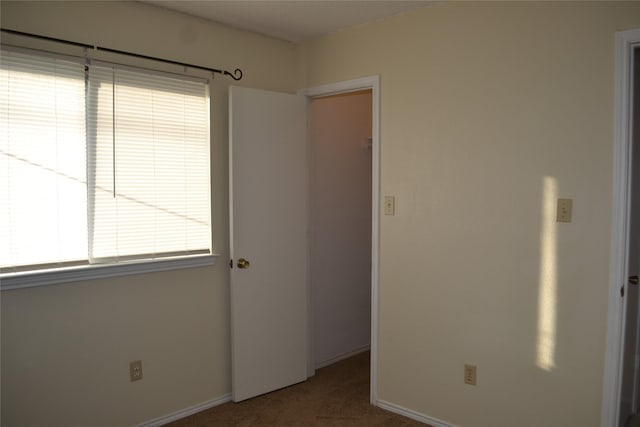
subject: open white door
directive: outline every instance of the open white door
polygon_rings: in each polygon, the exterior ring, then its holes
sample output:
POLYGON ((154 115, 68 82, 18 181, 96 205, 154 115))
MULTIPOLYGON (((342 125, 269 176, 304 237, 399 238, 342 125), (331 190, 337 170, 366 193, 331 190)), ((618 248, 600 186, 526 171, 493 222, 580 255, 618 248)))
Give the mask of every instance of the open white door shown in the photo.
POLYGON ((238 87, 231 87, 229 95, 230 171, 231 309, 232 373, 232 400, 237 402, 305 380, 307 376, 307 336, 308 252, 307 233, 308 211, 308 168, 306 134, 306 97, 238 87))

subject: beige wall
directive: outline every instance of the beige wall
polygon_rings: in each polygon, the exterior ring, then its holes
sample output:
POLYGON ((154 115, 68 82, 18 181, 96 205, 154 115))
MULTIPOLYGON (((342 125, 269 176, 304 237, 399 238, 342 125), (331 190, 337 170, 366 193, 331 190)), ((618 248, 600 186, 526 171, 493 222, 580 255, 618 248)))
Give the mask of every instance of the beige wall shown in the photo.
POLYGON ((589 2, 525 3, 456 2, 423 9, 414 13, 304 43, 301 48, 300 87, 311 86, 377 74, 381 77, 381 194, 396 196, 396 216, 381 216, 379 355, 379 399, 464 427, 534 426, 584 427, 600 425, 607 308, 612 187, 614 32, 640 26, 640 3, 602 4, 589 2), (547 208, 554 214, 554 182, 559 196, 573 199, 573 222, 566 225, 544 220, 547 208), (478 386, 463 385, 463 364, 478 364, 478 386), (545 183, 552 203, 543 203, 545 183))
MULTIPOLYGON (((81 2, 65 3, 0 2, 3 27, 211 66, 244 69, 243 85, 284 91, 375 74, 381 74, 382 193, 396 196, 396 217, 382 216, 379 354, 379 398, 463 426, 599 426, 605 337, 612 177, 614 32, 640 26, 639 3, 457 3, 430 7, 407 15, 331 35, 303 45, 297 51, 293 45, 211 24, 142 4, 81 2), (543 222, 543 178, 555 178, 560 196, 574 198, 574 222, 557 225, 543 222), (478 386, 462 384, 462 364, 478 364, 478 386), (556 259, 547 269, 552 280, 540 281, 541 263, 556 259), (538 342, 546 345, 546 359, 538 360, 538 342)), ((227 169, 226 90, 231 80, 217 76, 212 86, 214 245, 223 256, 214 267, 2 292, 2 421, 4 425, 132 425, 229 393, 229 350, 227 246, 227 169), (144 381, 128 383, 127 363, 140 357, 144 364, 144 381)))
MULTIPOLYGON (((234 82, 217 74, 212 85, 212 178, 214 247, 221 256, 216 266, 211 267, 2 292, 2 424, 6 426, 116 426, 133 425, 222 396, 230 392, 228 273, 227 87, 234 82), (137 359, 143 360, 144 381, 129 383, 128 362, 137 359)), ((38 3, 1 1, 2 27, 218 68, 242 68, 245 77, 239 84, 272 90, 291 91, 295 90, 295 45, 249 33, 229 29, 194 18, 138 3, 103 2, 38 3)))

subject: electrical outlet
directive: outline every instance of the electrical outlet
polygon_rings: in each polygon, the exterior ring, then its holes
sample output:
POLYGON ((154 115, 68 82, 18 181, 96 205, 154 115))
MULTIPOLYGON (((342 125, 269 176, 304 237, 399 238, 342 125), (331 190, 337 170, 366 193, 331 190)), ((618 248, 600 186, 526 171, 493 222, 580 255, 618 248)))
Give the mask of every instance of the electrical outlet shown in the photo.
POLYGON ((572 199, 558 199, 557 204, 557 222, 563 222, 570 223, 572 216, 572 199))
POLYGON ((467 384, 472 385, 476 385, 476 373, 477 367, 478 366, 474 365, 465 364, 464 367, 464 383, 467 384))
POLYGON ((135 381, 140 380, 143 378, 142 367, 142 361, 140 360, 136 360, 138 361, 134 361, 130 362, 130 368, 129 366, 130 376, 130 381, 135 381))

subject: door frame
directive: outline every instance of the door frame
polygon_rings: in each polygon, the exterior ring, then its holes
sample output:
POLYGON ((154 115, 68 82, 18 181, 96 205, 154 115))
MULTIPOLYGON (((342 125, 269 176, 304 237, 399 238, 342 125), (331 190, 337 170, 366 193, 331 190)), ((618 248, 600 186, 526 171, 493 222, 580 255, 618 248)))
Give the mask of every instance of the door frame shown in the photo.
POLYGON ((616 32, 615 109, 614 162, 613 173, 614 182, 613 193, 611 253, 610 258, 610 277, 607 330, 601 423, 601 427, 617 427, 619 422, 619 411, 621 392, 626 307, 624 298, 621 297, 621 288, 627 281, 629 227, 631 191, 630 180, 631 176, 632 112, 632 68, 633 48, 640 46, 640 29, 616 32))
MULTIPOLYGON (((300 90, 297 94, 306 96, 309 100, 314 97, 326 96, 365 90, 372 90, 372 203, 371 263, 371 348, 370 377, 370 403, 376 406, 377 400, 378 322, 379 278, 379 245, 380 201, 380 75, 375 75, 357 79, 316 86, 300 90)), ((309 304, 309 334, 308 375, 312 374, 314 370, 313 339, 313 316, 311 300, 309 304)), ((307 295, 311 298, 311 288, 307 295)))

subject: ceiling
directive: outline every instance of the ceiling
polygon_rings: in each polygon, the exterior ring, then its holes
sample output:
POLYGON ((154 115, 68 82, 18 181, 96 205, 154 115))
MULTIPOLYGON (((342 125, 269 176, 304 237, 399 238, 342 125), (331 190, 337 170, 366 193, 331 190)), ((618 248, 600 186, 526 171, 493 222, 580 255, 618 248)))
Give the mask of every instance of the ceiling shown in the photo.
POLYGON ((436 2, 428 0, 414 0, 410 1, 398 0, 310 0, 287 1, 273 0, 246 1, 242 0, 202 0, 198 1, 184 0, 167 1, 163 0, 141 0, 146 3, 200 17, 236 28, 255 32, 296 43, 351 27, 380 20, 427 6, 436 2))

